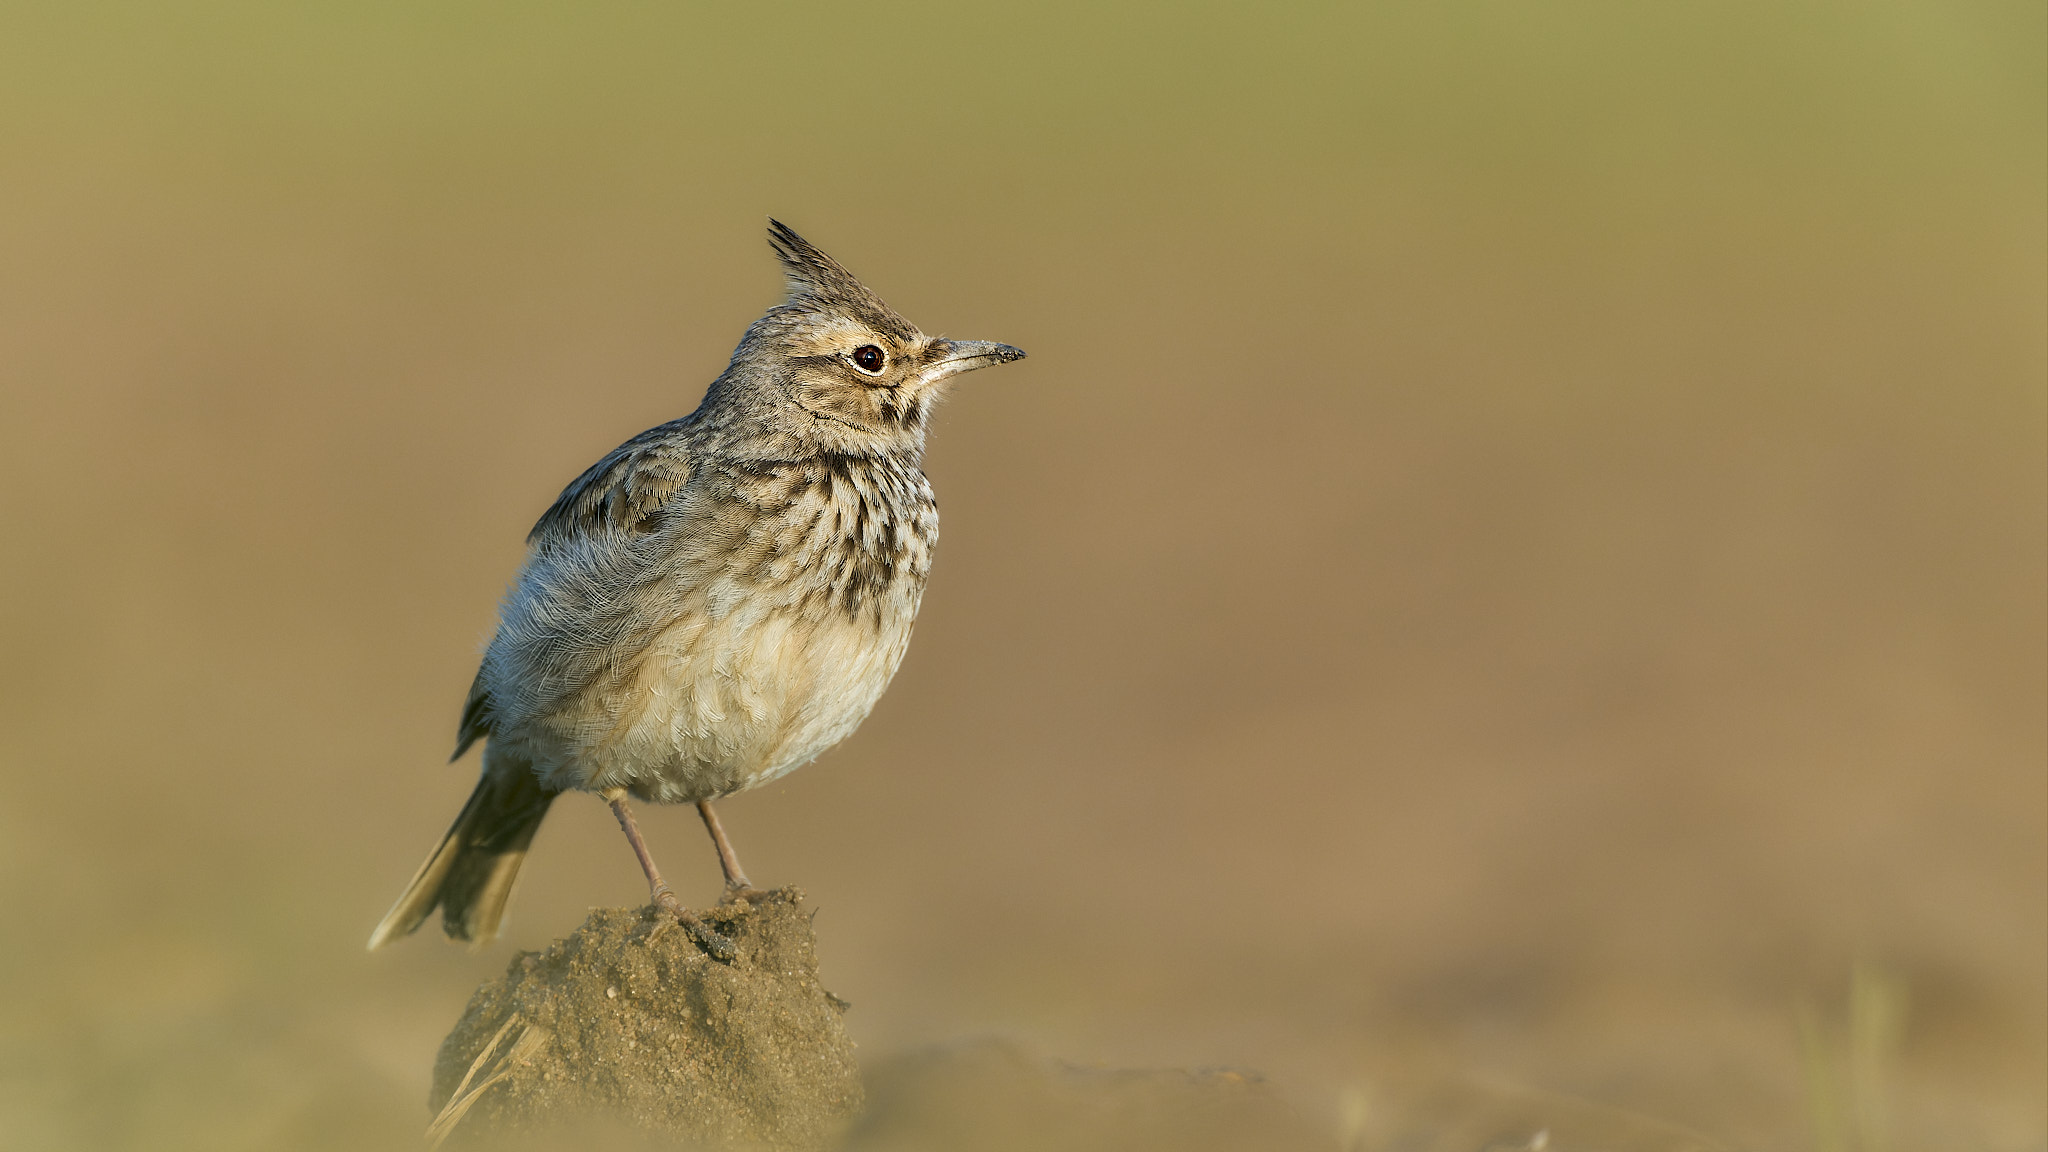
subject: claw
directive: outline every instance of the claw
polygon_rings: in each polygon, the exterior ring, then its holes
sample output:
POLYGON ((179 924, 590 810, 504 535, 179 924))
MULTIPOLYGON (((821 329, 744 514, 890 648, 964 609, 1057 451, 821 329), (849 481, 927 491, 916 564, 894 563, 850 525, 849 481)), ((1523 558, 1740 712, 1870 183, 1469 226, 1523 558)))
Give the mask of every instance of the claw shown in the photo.
POLYGON ((722 963, 731 963, 738 957, 738 949, 731 939, 712 928, 693 912, 686 908, 664 884, 654 895, 653 902, 673 918, 708 956, 722 963))
POLYGON ((730 964, 738 958, 738 949, 731 939, 715 931, 693 916, 681 923, 694 941, 713 959, 722 963, 730 964))
POLYGON ((719 901, 720 905, 750 904, 759 904, 782 896, 783 889, 765 890, 749 886, 729 885, 724 890, 719 901))

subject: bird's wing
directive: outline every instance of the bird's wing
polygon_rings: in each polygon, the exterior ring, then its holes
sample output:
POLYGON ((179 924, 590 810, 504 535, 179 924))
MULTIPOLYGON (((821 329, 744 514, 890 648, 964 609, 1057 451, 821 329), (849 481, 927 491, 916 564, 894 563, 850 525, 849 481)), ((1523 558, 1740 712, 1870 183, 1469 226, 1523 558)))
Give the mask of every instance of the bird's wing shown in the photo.
POLYGON ((683 488, 694 468, 680 436, 682 420, 641 433, 612 451, 566 487, 529 533, 529 544, 588 532, 615 531, 637 534, 651 531, 662 508, 683 488))
MULTIPOLYGON (((619 446, 569 484, 537 522, 527 537, 530 545, 570 546, 571 550, 594 556, 607 552, 576 548, 571 542, 609 536, 615 538, 641 536, 654 530, 664 510, 681 491, 696 469, 680 435, 682 420, 645 431, 619 446)), ((484 668, 480 668, 463 709, 455 755, 457 759, 478 739, 492 732, 494 716, 484 668)), ((586 604, 584 612, 568 611, 565 618, 579 621, 594 604, 586 604)), ((560 557, 560 546, 543 549, 560 557)))

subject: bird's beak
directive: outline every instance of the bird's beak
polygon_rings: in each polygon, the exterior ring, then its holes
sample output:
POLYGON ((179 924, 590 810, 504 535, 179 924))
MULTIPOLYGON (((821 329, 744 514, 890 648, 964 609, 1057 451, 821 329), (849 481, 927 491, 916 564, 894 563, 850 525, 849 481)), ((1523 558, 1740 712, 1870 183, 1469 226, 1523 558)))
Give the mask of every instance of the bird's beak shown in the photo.
POLYGON ((921 376, 922 382, 928 384, 964 372, 992 365, 1024 359, 1026 354, 1023 350, 1009 345, 987 341, 958 341, 941 339, 933 342, 929 349, 933 358, 921 376))

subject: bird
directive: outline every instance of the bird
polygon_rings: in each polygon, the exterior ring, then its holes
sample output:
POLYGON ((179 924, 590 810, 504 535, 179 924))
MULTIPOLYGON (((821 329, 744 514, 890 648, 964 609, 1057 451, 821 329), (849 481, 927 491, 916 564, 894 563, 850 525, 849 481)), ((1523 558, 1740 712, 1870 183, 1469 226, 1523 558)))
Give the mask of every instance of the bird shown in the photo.
POLYGON ((455 759, 482 741, 479 781, 452 825, 368 940, 372 950, 412 933, 439 907, 445 934, 479 949, 498 935, 516 875, 552 802, 565 792, 593 793, 610 806, 659 906, 716 959, 733 959, 733 943, 684 905, 664 881, 638 829, 629 801, 694 805, 717 850, 725 883, 721 904, 767 898, 744 873, 712 802, 776 780, 852 735, 882 695, 904 656, 931 568, 938 527, 937 503, 921 463, 932 410, 962 373, 1025 358, 1010 344, 927 336, 824 252, 772 217, 768 236, 786 279, 786 297, 753 322, 693 413, 633 436, 576 477, 538 519, 461 713, 455 759))

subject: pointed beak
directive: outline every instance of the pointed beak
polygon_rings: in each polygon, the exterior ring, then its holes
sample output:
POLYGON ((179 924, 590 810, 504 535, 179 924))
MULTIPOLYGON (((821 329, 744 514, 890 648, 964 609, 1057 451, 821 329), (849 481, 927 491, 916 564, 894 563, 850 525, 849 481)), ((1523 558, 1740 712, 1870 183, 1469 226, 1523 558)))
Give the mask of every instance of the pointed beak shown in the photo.
POLYGON ((1023 359, 1027 355, 1023 350, 1009 345, 987 341, 959 341, 935 340, 931 346, 932 361, 923 374, 923 380, 928 383, 979 368, 1023 359))

